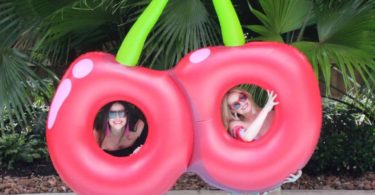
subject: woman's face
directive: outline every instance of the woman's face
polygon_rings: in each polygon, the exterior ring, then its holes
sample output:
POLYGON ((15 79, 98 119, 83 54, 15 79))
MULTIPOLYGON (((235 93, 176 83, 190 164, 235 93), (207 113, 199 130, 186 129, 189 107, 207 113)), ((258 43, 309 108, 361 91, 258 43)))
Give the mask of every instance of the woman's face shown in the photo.
POLYGON ((247 113, 251 111, 251 102, 250 102, 248 97, 245 93, 237 92, 233 92, 228 95, 228 105, 231 111, 235 113, 242 114, 243 114, 247 113))
POLYGON ((123 105, 119 103, 114 103, 110 108, 110 109, 108 113, 108 122, 111 128, 112 129, 117 130, 121 130, 126 125, 127 121, 127 114, 123 105))

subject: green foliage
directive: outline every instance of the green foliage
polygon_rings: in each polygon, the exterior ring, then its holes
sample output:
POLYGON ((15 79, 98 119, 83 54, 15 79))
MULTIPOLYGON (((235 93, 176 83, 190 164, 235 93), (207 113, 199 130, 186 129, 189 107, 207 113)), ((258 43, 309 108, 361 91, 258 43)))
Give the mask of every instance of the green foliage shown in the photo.
MULTIPOLYGON (((32 97, 29 96, 30 92, 30 88, 26 86, 26 81, 37 82, 41 80, 35 70, 42 66, 42 63, 35 63, 30 60, 30 56, 31 50, 36 41, 37 33, 34 31, 40 23, 42 14, 39 8, 44 6, 37 6, 36 1, 22 0, 19 1, 3 0, 0 3, 0 26, 1 24, 0 35, 2 38, 0 42, 0 117, 6 117, 19 122, 22 121, 26 121, 24 112, 30 114, 31 112, 32 97)), ((38 87, 31 89, 42 92, 46 91, 45 85, 38 85, 38 87)), ((46 0, 39 1, 39 5, 45 5, 48 1, 46 0)), ((49 7, 46 11, 50 12, 52 7, 49 7)), ((2 128, 3 126, 3 121, 0 121, 2 128)))
MULTIPOLYGON (((250 11, 258 19, 260 24, 250 25, 244 26, 257 34, 251 40, 275 41, 288 43, 294 46, 303 52, 310 61, 318 78, 324 82, 328 95, 330 92, 332 69, 338 69, 343 76, 345 87, 349 89, 357 86, 357 79, 361 78, 367 86, 375 79, 371 73, 375 68, 374 52, 375 50, 375 2, 363 0, 315 0, 311 1, 301 0, 259 0, 259 7, 250 5, 250 11)), ((250 0, 249 3, 256 4, 250 0)))
MULTIPOLYGON (((364 87, 357 90, 350 90, 347 92, 340 92, 344 95, 341 99, 329 98, 331 99, 340 102, 345 105, 363 114, 356 114, 355 116, 361 120, 366 120, 367 123, 371 123, 374 124, 375 122, 375 90, 368 88, 364 87)), ((375 85, 372 87, 375 88, 375 85)))
POLYGON ((45 142, 43 138, 37 135, 28 135, 24 132, 18 133, 15 132, 11 133, 5 133, 0 136, 0 167, 2 168, 13 169, 15 164, 22 163, 31 163, 34 161, 41 159, 47 159, 48 153, 45 146, 45 142))
POLYGON ((46 117, 48 109, 45 105, 46 104, 45 100, 50 98, 53 90, 52 83, 48 81, 44 81, 44 85, 48 83, 49 93, 47 97, 44 97, 46 93, 38 93, 39 91, 31 89, 37 88, 40 83, 30 82, 23 83, 28 86, 31 90, 29 95, 33 96, 34 101, 29 112, 22 113, 24 117, 18 120, 13 120, 16 114, 15 110, 5 108, 3 111, 4 115, 0 115, 0 118, 2 125, 0 129, 0 168, 12 169, 16 165, 26 163, 31 163, 37 160, 48 160, 48 153, 46 148, 45 135, 46 117))
POLYGON ((33 123, 35 118, 39 116, 42 112, 46 112, 47 108, 45 108, 46 102, 48 105, 48 99, 51 99, 54 91, 54 88, 51 80, 41 80, 37 81, 33 80, 29 80, 27 81, 18 81, 17 85, 19 88, 14 90, 25 90, 22 94, 24 95, 20 97, 26 98, 27 102, 19 102, 17 99, 9 100, 10 104, 2 108, 2 110, 0 106, 0 129, 4 130, 9 130, 11 129, 21 131, 21 129, 32 129, 33 123), (37 90, 44 87, 43 91, 37 90))
MULTIPOLYGON (((209 6, 205 6, 204 1, 196 0, 175 0, 173 1, 169 1, 154 30, 147 39, 141 64, 149 64, 149 67, 157 69, 167 69, 173 67, 184 55, 193 50, 211 45, 219 44, 219 40, 218 35, 220 31, 219 25, 212 15, 210 15, 209 8, 213 9, 210 1, 209 6)), ((144 0, 140 2, 148 1, 149 0, 144 0)))
POLYGON ((260 35, 254 38, 256 40, 262 40, 284 42, 282 35, 289 32, 300 29, 304 26, 311 23, 311 20, 313 16, 311 13, 313 5, 311 0, 283 0, 283 1, 277 0, 260 0, 259 3, 264 13, 254 8, 249 4, 251 12, 261 21, 262 25, 246 25, 245 28, 248 28, 260 35))
POLYGON ((375 171, 375 126, 364 114, 353 108, 344 104, 330 100, 325 100, 324 119, 322 131, 318 146, 314 154, 304 170, 307 174, 326 174, 328 173, 342 175, 342 174, 356 176, 369 171, 375 171))
MULTIPOLYGON (((25 81, 39 81, 42 77, 57 78, 54 74, 61 75, 67 67, 77 56, 89 51, 102 51, 112 53, 116 53, 122 41, 133 24, 145 7, 149 4, 150 0, 63 0, 59 1, 41 0, 0 0, 0 36, 3 38, 0 43, 0 117, 6 117, 18 123, 26 121, 24 113, 31 113, 31 105, 34 100, 29 95, 30 89, 23 87, 25 81)), ((218 43, 219 26, 215 18, 216 14, 212 14, 212 2, 208 0, 201 1, 197 0, 186 1, 182 0, 169 1, 166 9, 150 35, 143 51, 142 64, 157 69, 163 69, 172 67, 187 53, 195 49, 218 43)), ((48 89, 41 85, 36 90, 40 92, 48 93, 48 89)))
POLYGON ((239 87, 246 90, 251 94, 253 99, 258 106, 263 107, 266 103, 268 99, 267 91, 264 89, 256 85, 242 84, 243 85, 239 85, 239 87))

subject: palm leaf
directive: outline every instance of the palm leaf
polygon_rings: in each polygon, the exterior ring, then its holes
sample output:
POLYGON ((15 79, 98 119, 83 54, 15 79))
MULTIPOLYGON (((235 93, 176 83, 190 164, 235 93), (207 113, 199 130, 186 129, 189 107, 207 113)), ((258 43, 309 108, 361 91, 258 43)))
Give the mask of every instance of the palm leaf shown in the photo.
MULTIPOLYGON (((52 6, 50 6, 43 11, 43 6, 36 6, 39 5, 52 5, 52 2, 47 0, 33 1, 29 0, 9 1, 5 0, 0 2, 0 24, 2 27, 0 30, 0 36, 5 37, 0 44, 0 112, 1 123, 2 128, 6 119, 12 124, 26 125, 27 121, 25 117, 26 113, 30 115, 32 114, 32 101, 33 97, 30 96, 30 88, 28 82, 31 81, 36 81, 40 79, 31 68, 31 66, 29 55, 35 42, 37 35, 33 30, 37 28, 42 19, 42 16, 52 11, 52 6)), ((46 86, 42 84, 33 89, 42 93, 46 92, 46 86)), ((66 1, 60 1, 60 3, 66 3, 66 1)))
POLYGON ((374 54, 375 48, 375 23, 373 19, 375 17, 374 3, 370 1, 365 2, 356 0, 348 2, 342 6, 334 7, 327 6, 323 8, 317 5, 316 11, 317 21, 317 29, 319 42, 297 42, 293 44, 307 55, 313 65, 317 76, 322 71, 326 89, 330 90, 330 80, 331 68, 335 68, 340 71, 344 79, 344 83, 347 89, 352 87, 356 87, 357 81, 356 73, 358 73, 368 87, 369 81, 375 79, 371 73, 375 68, 374 54))
POLYGON ((65 62, 72 51, 79 52, 77 55, 88 50, 99 49, 102 47, 102 42, 109 40, 111 35, 108 30, 113 28, 113 23, 119 17, 111 14, 111 10, 100 9, 100 8, 93 10, 79 10, 68 7, 57 12, 48 18, 48 22, 44 23, 40 31, 43 36, 38 42, 36 46, 35 53, 37 55, 43 54, 51 59, 51 65, 60 64, 65 62))
POLYGON ((303 26, 311 24, 313 15, 311 13, 312 2, 308 0, 282 0, 284 1, 276 0, 260 0, 259 2, 263 12, 257 10, 251 6, 250 1, 249 3, 250 11, 258 18, 262 25, 246 25, 245 27, 259 34, 261 36, 254 38, 257 40, 263 40, 283 42, 282 34, 302 28, 303 26))
POLYGON ((374 1, 354 0, 355 1, 337 0, 331 0, 327 1, 323 0, 308 1, 288 0, 283 1, 273 0, 259 0, 263 13, 251 7, 252 13, 258 18, 262 25, 257 25, 247 26, 261 35, 255 38, 259 40, 278 41, 285 40, 298 48, 307 55, 310 61, 318 78, 322 75, 322 80, 324 81, 327 92, 330 93, 331 73, 332 69, 338 70, 343 76, 345 87, 348 89, 356 85, 358 74, 368 87, 369 81, 375 78, 370 74, 375 67, 374 60, 375 42, 374 1), (305 27, 315 23, 316 31, 313 27, 309 27, 309 32, 304 34, 305 27), (293 37, 294 32, 299 32, 298 38, 293 37))
MULTIPOLYGON (((25 114, 27 111, 30 115, 31 113, 32 97, 29 96, 29 88, 27 85, 27 81, 31 81, 38 80, 37 75, 32 71, 28 65, 28 56, 16 49, 5 49, 1 49, 0 62, 0 69, 3 71, 0 71, 0 104, 2 109, 0 109, 0 115, 4 118, 4 114, 8 115, 11 123, 23 121, 24 123, 28 122, 25 119, 25 114)), ((42 85, 37 90, 43 91, 46 90, 42 85)), ((4 121, 1 121, 1 126, 4 126, 4 121)))
POLYGON ((142 58, 141 64, 148 64, 148 66, 158 69, 165 69, 173 66, 187 53, 198 48, 205 47, 209 45, 214 45, 218 43, 218 24, 210 16, 207 9, 201 1, 197 0, 187 1, 179 0, 169 2, 153 31, 146 42, 144 54, 142 58))

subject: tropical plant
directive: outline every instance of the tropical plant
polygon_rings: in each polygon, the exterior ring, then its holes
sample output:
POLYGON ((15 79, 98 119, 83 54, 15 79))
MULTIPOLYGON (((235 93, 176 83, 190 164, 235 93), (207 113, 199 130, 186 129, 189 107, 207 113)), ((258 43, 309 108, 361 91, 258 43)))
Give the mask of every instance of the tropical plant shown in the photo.
MULTIPOLYGON (((54 73, 61 76, 73 59, 85 52, 92 51, 102 51, 115 54, 129 29, 151 0, 63 0, 59 1, 41 0, 0 0, 0 34, 2 38, 0 44, 0 116, 12 112, 16 113, 15 121, 22 120, 24 113, 31 112, 33 99, 30 95, 30 88, 26 87, 25 82, 32 81, 37 81, 45 77, 56 79, 54 73)), ((246 6, 240 6, 244 1, 233 0, 241 20, 250 16, 256 16, 260 24, 245 26, 260 36, 250 35, 250 41, 254 40, 281 41, 294 45, 306 54, 311 61, 317 75, 322 74, 326 89, 330 89, 330 77, 332 69, 338 69, 342 74, 347 88, 356 87, 355 83, 358 74, 367 85, 374 78, 370 73, 374 68, 375 37, 374 32, 374 1, 360 0, 282 0, 269 0, 249 1, 252 15, 246 6)), ((220 30, 212 4, 211 0, 174 0, 169 2, 158 22, 148 38, 139 64, 156 69, 165 69, 174 66, 187 52, 201 47, 220 44, 220 30)), ((48 88, 42 83, 36 90, 48 93, 48 88)), ((251 18, 250 22, 253 24, 257 22, 251 18)))
MULTIPOLYGON (((36 81, 47 74, 40 74, 41 70, 52 73, 46 76, 56 79, 55 73, 59 76, 63 73, 71 61, 84 52, 93 51, 103 51, 115 54, 120 44, 133 23, 151 0, 123 0, 119 1, 109 0, 64 0, 60 1, 38 0, 0 0, 0 36, 5 37, 0 44, 0 115, 16 116, 15 121, 23 121, 25 112, 31 113, 31 106, 33 97, 29 97, 30 89, 25 86, 23 81, 36 81)), ((218 44, 218 25, 212 14, 212 6, 208 6, 199 0, 175 0, 169 2, 159 21, 147 41, 141 61, 142 64, 158 69, 164 69, 173 66, 183 55, 192 50, 209 45, 218 44)), ((36 90, 48 93, 48 88, 40 84, 36 90)))
POLYGON ((185 54, 193 50, 211 45, 215 45, 219 43, 218 33, 221 31, 217 23, 214 19, 215 15, 212 15, 212 6, 210 1, 190 0, 191 1, 181 0, 176 0, 174 1, 170 1, 159 20, 154 31, 150 36, 145 45, 145 56, 143 60, 143 64, 147 64, 147 60, 151 57, 150 63, 150 67, 154 67, 158 69, 165 69, 173 67, 185 54), (202 3, 206 1, 206 5, 202 3))
MULTIPOLYGON (((36 40, 36 34, 35 30, 40 22, 40 17, 33 11, 31 2, 21 1, 8 1, 2 0, 0 3, 0 35, 2 38, 0 44, 0 118, 9 118, 11 122, 16 121, 26 121, 26 113, 32 113, 32 98, 30 94, 34 89, 43 92, 47 92, 47 86, 42 82, 34 88, 30 87, 27 83, 34 82, 38 82, 40 78, 35 71, 39 71, 44 68, 42 63, 34 63, 34 61, 29 58, 36 40)), ((1 127, 4 128, 4 122, 3 119, 0 123, 1 127)))
POLYGON ((361 114, 357 114, 358 121, 362 122, 366 122, 366 121, 371 124, 375 124, 375 92, 374 94, 375 88, 375 83, 370 83, 371 87, 370 88, 366 87, 360 87, 359 90, 355 90, 341 91, 341 90, 334 87, 333 90, 337 91, 338 93, 342 95, 342 97, 340 98, 333 97, 329 97, 329 99, 333 100, 343 105, 350 107, 354 110, 361 114))
POLYGON ((343 175, 358 176, 366 172, 372 172, 375 168, 375 127, 373 122, 361 111, 350 105, 326 98, 324 98, 324 117, 322 131, 320 140, 314 154, 309 162, 304 169, 306 173, 315 175, 322 174, 336 174, 343 175))
POLYGON ((31 163, 37 160, 48 160, 48 154, 44 138, 37 135, 30 135, 24 132, 19 133, 13 132, 12 133, 0 134, 0 168, 13 169, 16 164, 31 163))
MULTIPOLYGON (((48 109, 46 105, 46 99, 49 99, 54 89, 51 81, 42 81, 48 84, 48 86, 50 93, 49 97, 44 97, 44 93, 39 94, 40 91, 36 90, 30 90, 34 101, 31 106, 31 113, 23 113, 26 119, 20 119, 16 121, 13 120, 15 113, 6 109, 2 110, 5 112, 9 112, 5 115, 0 116, 0 119, 4 125, 0 129, 0 168, 12 169, 17 165, 21 165, 25 163, 31 163, 37 160, 41 160, 43 161, 48 160, 48 152, 47 152, 45 136, 46 116, 48 109)), ((41 82, 27 82, 28 88, 32 89, 36 89, 41 82)))
POLYGON ((358 85, 357 81, 362 80, 368 87, 370 81, 375 79, 372 73, 375 68, 375 61, 374 57, 375 51, 375 2, 364 0, 285 0, 281 1, 277 0, 259 0, 259 6, 249 0, 250 10, 260 22, 260 24, 245 26, 252 31, 258 33, 251 40, 262 40, 284 42, 293 45, 303 52, 311 62, 317 76, 323 75, 322 80, 328 93, 330 92, 332 70, 338 70, 341 74, 346 88, 350 89, 358 85))

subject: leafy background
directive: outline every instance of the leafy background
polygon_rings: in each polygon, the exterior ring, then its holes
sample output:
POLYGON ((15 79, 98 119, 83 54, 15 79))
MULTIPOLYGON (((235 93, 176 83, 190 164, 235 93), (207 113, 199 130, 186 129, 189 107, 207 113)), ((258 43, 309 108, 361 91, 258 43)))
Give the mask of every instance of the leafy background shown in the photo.
MULTIPOLYGON (((232 0, 244 30, 244 35, 247 41, 275 41, 293 45, 305 54, 309 59, 321 85, 321 93, 324 100, 324 124, 320 141, 317 150, 305 170, 311 174, 329 172, 336 173, 340 170, 352 174, 374 170, 375 155, 374 136, 375 108, 374 104, 375 72, 374 54, 375 50, 375 2, 371 0, 247 0, 232 0)), ((80 55, 89 51, 103 51, 115 54, 129 29, 150 1, 146 0, 62 0, 58 1, 42 0, 0 0, 0 126, 0 160, 3 167, 12 168, 15 162, 32 162, 39 159, 48 159, 48 154, 45 149, 44 132, 46 112, 59 79, 72 61, 80 55)), ((169 2, 160 19, 147 39, 141 58, 140 65, 162 70, 171 68, 187 53, 198 48, 222 44, 220 27, 210 0, 174 0, 169 2)), ((261 90, 255 89, 256 96, 261 102, 265 97, 261 90)))

